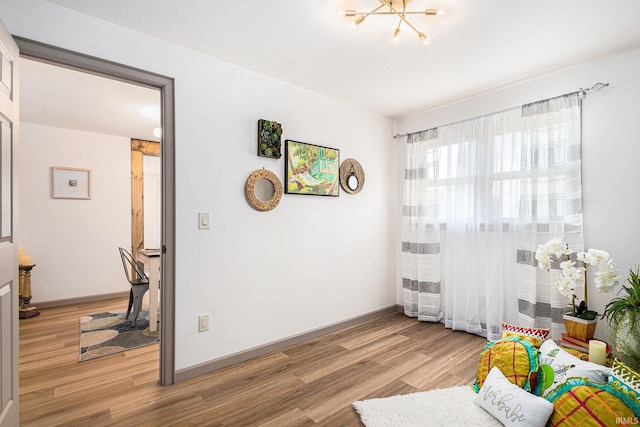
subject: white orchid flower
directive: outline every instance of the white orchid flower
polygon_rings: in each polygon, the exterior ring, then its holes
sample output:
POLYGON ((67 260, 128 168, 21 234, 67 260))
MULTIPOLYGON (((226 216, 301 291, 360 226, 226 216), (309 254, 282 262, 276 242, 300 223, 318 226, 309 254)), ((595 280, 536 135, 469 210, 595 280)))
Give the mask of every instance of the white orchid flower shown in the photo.
POLYGON ((570 279, 578 284, 582 284, 584 281, 584 274, 583 270, 575 267, 575 262, 571 261, 572 260, 568 260, 561 263, 560 266, 562 271, 562 275, 570 279))
POLYGON ((569 298, 573 297, 575 294, 575 287, 576 285, 574 281, 569 278, 565 276, 561 276, 556 282, 556 286, 558 287, 559 292, 569 298))
POLYGON ((589 255, 592 257, 593 261, 589 264, 601 264, 606 262, 609 260, 610 256, 608 252, 603 250, 593 249, 589 249, 589 255))
POLYGON ((581 261, 586 265, 593 263, 594 260, 590 253, 584 252, 578 252, 576 258, 578 259, 577 260, 581 261))
POLYGON ((551 262, 551 255, 546 245, 539 245, 537 249, 535 254, 535 258, 538 263, 539 268, 548 271, 550 270, 551 262))
POLYGON ((574 268, 575 264, 576 263, 570 260, 567 260, 560 263, 560 266, 562 270, 566 270, 574 268))
POLYGON ((614 287, 619 283, 619 278, 615 264, 613 264, 612 260, 609 260, 599 265, 599 270, 595 274, 595 281, 594 279, 595 286, 598 291, 607 293, 613 291, 614 287))
MULTIPOLYGON (((543 245, 538 245, 535 255, 539 268, 550 272, 554 255, 557 260, 565 259, 560 264, 561 273, 555 283, 560 293, 573 300, 576 296, 575 291, 576 286, 581 285, 586 285, 586 272, 589 265, 598 265, 598 271, 595 272, 594 286, 598 292, 611 292, 619 282, 620 278, 608 252, 607 251, 590 248, 587 252, 577 252, 576 257, 577 261, 581 261, 585 267, 576 267, 576 263, 568 258, 572 252, 569 248, 568 244, 564 242, 559 238, 555 238, 548 241, 543 245)), ((587 290, 585 287, 585 301, 587 290)))
POLYGON ((559 238, 554 238, 545 243, 545 245, 548 249, 549 252, 559 257, 563 255, 567 255, 571 253, 568 248, 568 245, 559 238))

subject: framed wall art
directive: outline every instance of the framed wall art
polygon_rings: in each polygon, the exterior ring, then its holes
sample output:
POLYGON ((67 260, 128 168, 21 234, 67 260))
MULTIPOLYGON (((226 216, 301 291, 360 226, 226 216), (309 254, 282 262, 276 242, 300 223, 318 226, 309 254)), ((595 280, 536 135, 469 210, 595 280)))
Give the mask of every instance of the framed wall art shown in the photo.
POLYGON ((91 199, 91 169, 72 168, 64 167, 52 167, 52 197, 58 199, 91 199))
POLYGON ((286 179, 285 194, 301 194, 331 196, 339 196, 339 166, 340 162, 338 149, 331 148, 290 140, 285 140, 285 175, 286 179))
POLYGON ((281 155, 281 147, 282 125, 274 121, 270 121, 262 119, 258 121, 258 156, 280 159, 281 155))

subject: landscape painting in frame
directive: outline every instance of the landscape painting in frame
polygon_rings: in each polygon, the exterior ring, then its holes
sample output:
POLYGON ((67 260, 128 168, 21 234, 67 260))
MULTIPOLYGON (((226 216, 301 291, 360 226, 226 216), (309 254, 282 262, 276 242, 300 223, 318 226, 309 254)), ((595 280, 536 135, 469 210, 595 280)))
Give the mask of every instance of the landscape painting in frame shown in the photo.
POLYGON ((286 179, 285 192, 289 194, 301 194, 331 196, 339 196, 339 150, 290 140, 285 140, 286 169, 286 179))

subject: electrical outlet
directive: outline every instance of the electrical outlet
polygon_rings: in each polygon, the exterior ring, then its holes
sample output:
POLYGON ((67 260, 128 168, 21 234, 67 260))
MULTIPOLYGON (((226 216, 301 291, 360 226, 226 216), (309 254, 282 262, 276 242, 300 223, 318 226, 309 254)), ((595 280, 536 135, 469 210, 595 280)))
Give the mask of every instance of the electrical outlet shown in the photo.
POLYGON ((199 332, 209 331, 210 318, 208 314, 204 314, 199 316, 199 332))

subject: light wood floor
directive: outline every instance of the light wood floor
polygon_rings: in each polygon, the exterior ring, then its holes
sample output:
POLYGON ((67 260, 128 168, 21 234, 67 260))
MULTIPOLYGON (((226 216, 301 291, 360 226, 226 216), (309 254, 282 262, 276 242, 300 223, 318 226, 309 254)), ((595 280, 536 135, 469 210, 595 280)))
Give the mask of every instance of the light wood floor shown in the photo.
POLYGON ((483 338, 446 329, 440 324, 420 323, 401 314, 390 315, 311 340, 265 356, 167 387, 158 386, 158 344, 85 362, 78 363, 79 316, 125 306, 127 300, 109 300, 104 302, 45 309, 40 316, 20 321, 20 426, 162 426, 185 425, 210 426, 360 426, 359 418, 350 403, 357 400, 394 395, 473 383, 480 351, 487 342, 483 338))

